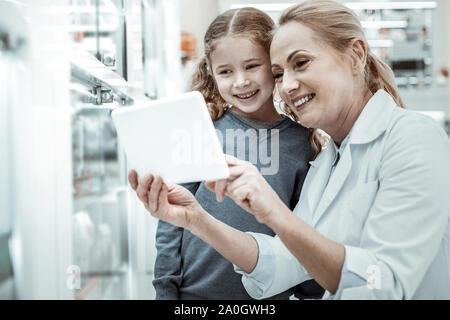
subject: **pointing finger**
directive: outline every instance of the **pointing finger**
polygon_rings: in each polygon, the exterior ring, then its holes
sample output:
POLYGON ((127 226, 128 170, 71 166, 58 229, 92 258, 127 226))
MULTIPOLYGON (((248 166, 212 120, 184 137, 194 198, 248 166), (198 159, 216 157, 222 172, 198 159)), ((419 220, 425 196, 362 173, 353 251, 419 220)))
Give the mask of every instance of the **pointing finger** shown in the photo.
POLYGON ((226 189, 228 184, 227 179, 224 179, 216 181, 215 186, 216 197, 217 201, 222 202, 225 194, 226 189))

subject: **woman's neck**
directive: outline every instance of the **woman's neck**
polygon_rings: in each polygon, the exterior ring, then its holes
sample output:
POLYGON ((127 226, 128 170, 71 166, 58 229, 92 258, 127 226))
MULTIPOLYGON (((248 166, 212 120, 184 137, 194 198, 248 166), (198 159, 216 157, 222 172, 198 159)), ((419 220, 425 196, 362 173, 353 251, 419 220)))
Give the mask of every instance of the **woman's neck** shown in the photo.
POLYGON ((251 113, 247 113, 234 106, 232 106, 229 110, 241 116, 252 119, 256 120, 265 121, 271 121, 282 120, 283 118, 277 111, 273 103, 273 99, 272 97, 256 111, 251 113))
POLYGON ((347 136, 364 108, 370 99, 374 95, 368 89, 361 93, 359 98, 354 99, 352 104, 348 109, 347 107, 347 112, 342 114, 341 120, 339 125, 332 128, 328 131, 325 130, 330 136, 339 148, 343 141, 347 136))

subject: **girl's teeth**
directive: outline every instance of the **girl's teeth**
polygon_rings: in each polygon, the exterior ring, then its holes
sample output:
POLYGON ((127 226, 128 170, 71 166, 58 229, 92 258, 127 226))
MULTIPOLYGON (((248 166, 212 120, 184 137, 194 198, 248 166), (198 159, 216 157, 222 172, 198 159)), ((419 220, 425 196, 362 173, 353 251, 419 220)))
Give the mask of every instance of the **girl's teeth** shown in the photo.
POLYGON ((255 94, 257 92, 255 91, 248 94, 244 95, 236 95, 240 98, 248 98, 255 94))

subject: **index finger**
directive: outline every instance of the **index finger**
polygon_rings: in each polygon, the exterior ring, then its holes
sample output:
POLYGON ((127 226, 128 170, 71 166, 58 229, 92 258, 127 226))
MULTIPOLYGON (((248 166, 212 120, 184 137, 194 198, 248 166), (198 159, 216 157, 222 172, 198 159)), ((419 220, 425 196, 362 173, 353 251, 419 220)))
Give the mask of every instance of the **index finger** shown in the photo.
POLYGON ((245 164, 246 162, 239 159, 230 155, 226 154, 225 155, 225 159, 229 167, 230 166, 234 166, 242 164, 245 164))
POLYGON ((217 201, 222 202, 224 198, 226 189, 228 184, 228 183, 227 179, 222 179, 215 182, 215 189, 216 197, 217 201))

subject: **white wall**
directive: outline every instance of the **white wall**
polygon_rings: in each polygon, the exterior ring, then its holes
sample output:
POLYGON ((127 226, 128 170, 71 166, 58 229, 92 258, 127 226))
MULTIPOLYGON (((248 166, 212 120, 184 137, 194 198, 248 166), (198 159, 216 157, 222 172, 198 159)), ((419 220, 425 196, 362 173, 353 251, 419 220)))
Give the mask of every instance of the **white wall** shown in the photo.
POLYGON ((182 31, 190 32, 196 36, 198 45, 199 55, 201 55, 203 48, 203 38, 206 31, 209 25, 220 12, 219 7, 218 0, 180 0, 180 26, 182 31))

